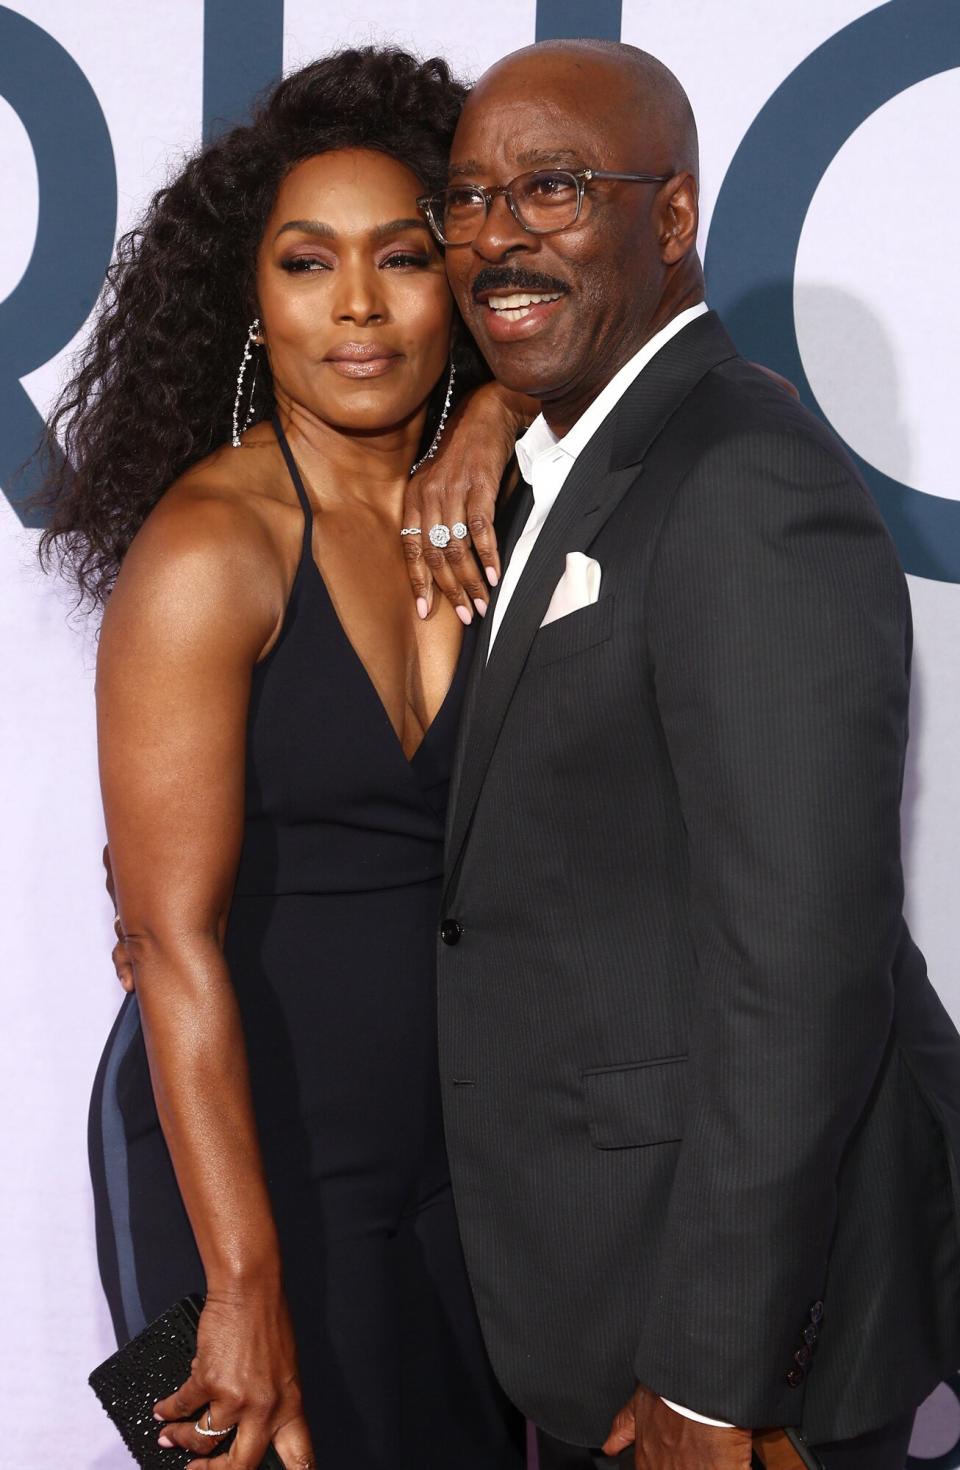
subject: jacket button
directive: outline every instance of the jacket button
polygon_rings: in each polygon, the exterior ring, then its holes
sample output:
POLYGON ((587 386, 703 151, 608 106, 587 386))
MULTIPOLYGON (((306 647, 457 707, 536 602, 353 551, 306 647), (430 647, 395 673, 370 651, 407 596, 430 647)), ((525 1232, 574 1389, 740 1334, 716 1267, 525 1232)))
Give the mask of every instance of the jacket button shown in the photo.
POLYGON ((455 946, 459 942, 463 932, 462 925, 455 919, 446 918, 442 922, 440 928, 440 936, 443 942, 449 946, 455 946))
POLYGON ((786 1381, 790 1387, 795 1388, 799 1387, 803 1383, 805 1376, 804 1371, 799 1367, 794 1367, 787 1375, 786 1381))
POLYGON ((815 1326, 821 1322, 824 1314, 824 1305, 822 1301, 816 1301, 810 1308, 809 1316, 811 1323, 815 1326))
POLYGON ((816 1344, 818 1337, 817 1329, 814 1325, 810 1324, 804 1328, 803 1335, 804 1342, 812 1348, 816 1344))
POLYGON ((799 1348, 794 1354, 794 1358, 795 1364, 802 1368, 806 1369, 811 1360, 811 1350, 809 1346, 805 1345, 799 1348))

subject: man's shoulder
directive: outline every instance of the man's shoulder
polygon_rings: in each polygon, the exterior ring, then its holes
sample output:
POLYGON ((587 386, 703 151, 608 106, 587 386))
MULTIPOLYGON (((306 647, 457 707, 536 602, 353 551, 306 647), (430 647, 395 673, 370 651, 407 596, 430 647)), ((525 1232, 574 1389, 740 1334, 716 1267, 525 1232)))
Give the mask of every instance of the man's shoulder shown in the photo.
POLYGON ((787 454, 793 459, 809 457, 815 462, 825 456, 856 482, 861 479, 843 443, 821 420, 760 367, 737 355, 718 364, 701 380, 687 404, 685 431, 694 435, 699 455, 733 454, 746 440, 763 447, 774 459, 787 454))

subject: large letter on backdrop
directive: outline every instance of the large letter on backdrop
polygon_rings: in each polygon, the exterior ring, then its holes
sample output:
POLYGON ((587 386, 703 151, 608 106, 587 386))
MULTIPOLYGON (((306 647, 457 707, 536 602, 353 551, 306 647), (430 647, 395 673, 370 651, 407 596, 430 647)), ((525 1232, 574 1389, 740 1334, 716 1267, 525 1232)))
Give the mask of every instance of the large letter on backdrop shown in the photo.
POLYGON ((205 0, 204 13, 203 107, 203 140, 208 143, 224 126, 233 125, 244 118, 254 97, 281 77, 283 57, 283 0, 205 0))
MULTIPOLYGON (((806 215, 823 175, 847 139, 877 108, 916 83, 960 65, 960 10, 955 0, 891 0, 842 29, 811 54, 777 89, 746 133, 725 177, 712 219, 706 258, 709 299, 730 327, 741 351, 759 361, 771 364, 797 384, 807 405, 824 417, 804 371, 794 323, 793 283, 798 246, 806 215)), ((960 502, 922 493, 885 475, 848 447, 884 515, 908 574, 960 583, 960 502)))
POLYGON ((116 224, 117 188, 113 150, 104 114, 87 78, 62 46, 40 27, 6 7, 0 7, 0 93, 18 114, 32 145, 38 174, 39 206, 36 242, 25 273, 0 310, 0 485, 26 525, 38 525, 40 519, 24 505, 35 486, 35 476, 16 474, 37 448, 43 420, 19 380, 55 356, 79 330, 97 300, 112 251, 116 224))
POLYGON ((584 37, 619 41, 621 34, 621 0, 538 0, 536 15, 536 41, 584 37))

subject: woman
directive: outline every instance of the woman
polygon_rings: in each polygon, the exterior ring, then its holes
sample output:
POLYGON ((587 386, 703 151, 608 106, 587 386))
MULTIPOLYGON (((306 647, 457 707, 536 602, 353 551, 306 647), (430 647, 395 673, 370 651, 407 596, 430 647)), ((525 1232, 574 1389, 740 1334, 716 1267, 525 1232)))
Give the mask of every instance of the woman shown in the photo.
MULTIPOLYGON (((286 1464, 494 1470, 521 1464, 516 1424, 487 1366, 460 1253, 443 1145, 435 1046, 433 953, 447 784, 472 637, 470 609, 437 598, 425 618, 412 607, 401 549, 402 509, 412 464, 427 453, 457 385, 480 375, 459 336, 441 258, 416 207, 416 196, 440 184, 463 91, 442 64, 369 48, 319 61, 281 83, 256 118, 192 160, 125 243, 84 364, 59 405, 74 475, 53 482, 54 517, 44 540, 89 599, 106 602, 96 679, 101 778, 120 921, 136 979, 103 1056, 90 1118, 101 1271, 121 1340, 189 1291, 207 1291, 192 1378, 158 1408, 158 1443, 205 1455, 239 1424, 228 1464, 256 1466, 271 1438, 286 1464)), ((475 415, 494 435, 498 472, 506 458, 513 413, 488 390, 475 415)))

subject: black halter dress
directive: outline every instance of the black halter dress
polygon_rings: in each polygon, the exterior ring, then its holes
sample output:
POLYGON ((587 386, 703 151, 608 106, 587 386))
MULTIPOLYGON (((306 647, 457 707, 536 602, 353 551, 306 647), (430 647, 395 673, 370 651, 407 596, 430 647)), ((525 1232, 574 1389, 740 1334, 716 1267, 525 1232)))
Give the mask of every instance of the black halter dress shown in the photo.
MULTIPOLYGON (((255 1109, 298 1344, 307 1413, 320 1466, 385 1470, 518 1470, 523 1462, 518 1419, 504 1401, 487 1364, 461 1254, 443 1142, 435 1024, 435 959, 446 796, 472 641, 469 628, 447 698, 412 759, 406 757, 380 698, 339 620, 312 551, 313 512, 281 428, 274 424, 305 517, 301 556, 279 640, 255 671, 248 719, 245 836, 225 947, 245 1029, 255 1109)), ((126 998, 99 1067, 91 1109, 90 1136, 100 1266, 118 1337, 124 1341, 184 1293, 203 1289, 203 1273, 156 1115, 135 996, 126 998)))

